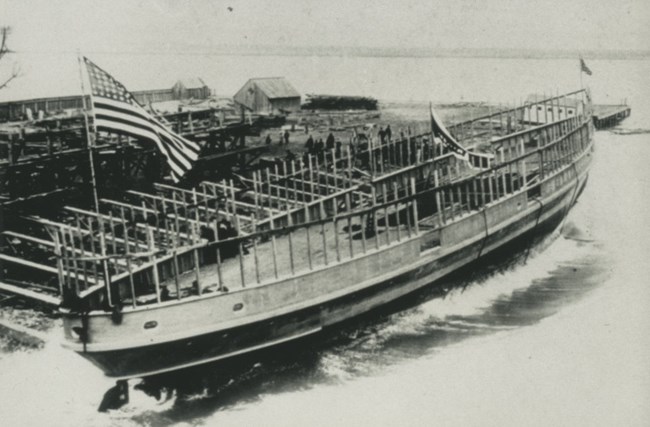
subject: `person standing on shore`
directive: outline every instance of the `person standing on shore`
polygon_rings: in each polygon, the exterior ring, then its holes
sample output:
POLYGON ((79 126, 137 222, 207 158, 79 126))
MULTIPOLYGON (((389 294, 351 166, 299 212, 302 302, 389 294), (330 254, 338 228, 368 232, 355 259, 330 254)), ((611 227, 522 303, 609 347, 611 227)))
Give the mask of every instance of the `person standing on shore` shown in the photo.
POLYGON ((311 154, 313 152, 314 148, 314 140, 312 136, 310 134, 305 144, 305 148, 307 152, 311 154))
POLYGON ((322 160, 322 154, 324 150, 325 146, 325 143, 324 143, 322 138, 319 138, 315 145, 315 154, 318 156, 319 160, 322 160))
POLYGON ((335 148, 335 139, 332 133, 330 132, 326 140, 326 149, 328 152, 335 148))
POLYGON ((288 130, 285 130, 284 135, 284 139, 285 145, 288 145, 289 143, 289 139, 290 135, 288 130))
POLYGON ((380 143, 384 144, 386 133, 382 127, 381 126, 378 132, 378 135, 380 139, 380 143))

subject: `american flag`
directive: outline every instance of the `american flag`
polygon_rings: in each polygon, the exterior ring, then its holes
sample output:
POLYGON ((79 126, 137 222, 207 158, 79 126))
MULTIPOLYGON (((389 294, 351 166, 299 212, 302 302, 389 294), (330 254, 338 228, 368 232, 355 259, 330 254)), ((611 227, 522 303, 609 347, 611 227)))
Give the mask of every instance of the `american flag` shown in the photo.
POLYGON ((91 99, 94 115, 94 121, 97 131, 104 131, 125 134, 135 138, 153 141, 164 156, 171 170, 171 175, 174 181, 178 182, 192 167, 199 155, 200 147, 197 143, 190 141, 171 131, 149 114, 145 109, 140 106, 132 95, 124 86, 84 56, 84 61, 89 77, 91 89, 91 99))
POLYGON ((434 139, 441 140, 443 145, 457 157, 468 162, 471 167, 481 169, 488 169, 490 166, 490 160, 494 157, 489 154, 474 153, 469 151, 457 142, 451 134, 442 123, 442 122, 434 111, 431 105, 430 106, 431 131, 434 139))
POLYGON ((580 64, 581 72, 583 72, 590 76, 592 75, 592 72, 586 64, 583 58, 581 56, 580 58, 580 64))

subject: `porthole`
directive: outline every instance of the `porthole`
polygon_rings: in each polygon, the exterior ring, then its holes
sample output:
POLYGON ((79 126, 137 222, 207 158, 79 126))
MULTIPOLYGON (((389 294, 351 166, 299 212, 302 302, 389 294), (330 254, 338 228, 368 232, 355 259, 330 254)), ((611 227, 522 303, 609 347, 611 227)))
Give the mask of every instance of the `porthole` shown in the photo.
POLYGON ((156 328, 158 324, 157 321, 149 321, 144 324, 144 329, 151 329, 156 328))
POLYGON ((242 310, 244 306, 243 303, 238 303, 233 306, 233 311, 238 311, 242 310))

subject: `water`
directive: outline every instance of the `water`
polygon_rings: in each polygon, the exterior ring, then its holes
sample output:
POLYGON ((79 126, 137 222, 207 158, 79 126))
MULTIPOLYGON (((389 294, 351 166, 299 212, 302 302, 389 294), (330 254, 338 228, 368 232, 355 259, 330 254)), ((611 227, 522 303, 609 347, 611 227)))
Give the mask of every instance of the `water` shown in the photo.
MULTIPOLYGON (((596 133, 597 152, 587 188, 561 228, 531 251, 449 280, 446 287, 424 293, 393 313, 365 318, 298 348, 291 346, 248 359, 244 363, 208 367, 131 386, 131 402, 123 408, 102 415, 95 411, 102 394, 113 384, 88 362, 60 348, 59 331, 50 331, 50 340, 42 350, 0 353, 0 396, 3 425, 368 425, 646 425, 650 419, 650 344, 648 331, 650 227, 648 195, 650 180, 650 93, 644 82, 650 71, 650 61, 595 61, 588 63, 594 74, 590 83, 596 102, 615 103, 626 96, 634 112, 618 129, 596 133)), ((219 58, 197 59, 195 74, 222 81, 227 94, 235 91, 241 75, 287 75, 302 91, 371 94, 382 98, 443 101, 470 100, 512 101, 533 91, 573 90, 578 84, 577 61, 552 60, 532 61, 486 59, 252 58, 219 58)), ((116 64, 128 62, 129 58, 105 58, 116 64)), ((138 71, 128 78, 137 81, 138 71)))

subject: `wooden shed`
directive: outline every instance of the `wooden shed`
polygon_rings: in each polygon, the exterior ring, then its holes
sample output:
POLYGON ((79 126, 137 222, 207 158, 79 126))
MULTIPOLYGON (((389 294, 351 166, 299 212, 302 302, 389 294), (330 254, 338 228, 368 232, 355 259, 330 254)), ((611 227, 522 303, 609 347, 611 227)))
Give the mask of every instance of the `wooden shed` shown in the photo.
POLYGON ((178 80, 172 87, 173 98, 178 100, 191 98, 198 99, 206 99, 210 97, 210 89, 201 78, 195 77, 197 78, 193 78, 178 80))
POLYGON ((257 78, 249 79, 239 91, 234 96, 235 102, 256 113, 281 113, 300 110, 301 97, 297 90, 283 77, 272 77, 270 78, 257 78))

